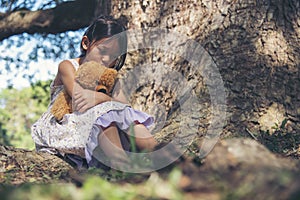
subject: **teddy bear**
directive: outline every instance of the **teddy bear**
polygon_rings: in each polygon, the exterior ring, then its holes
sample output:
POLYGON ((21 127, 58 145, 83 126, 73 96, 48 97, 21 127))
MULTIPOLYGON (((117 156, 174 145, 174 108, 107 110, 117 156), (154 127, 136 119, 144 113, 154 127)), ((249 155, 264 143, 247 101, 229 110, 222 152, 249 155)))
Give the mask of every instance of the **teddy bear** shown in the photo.
MULTIPOLYGON (((105 93, 110 95, 114 86, 117 75, 117 71, 114 69, 106 67, 94 61, 90 61, 80 65, 75 73, 75 80, 82 88, 96 91, 105 93)), ((72 99, 68 93, 63 89, 58 95, 52 106, 51 111, 57 121, 61 120, 65 114, 71 113, 73 112, 72 105, 72 99)))

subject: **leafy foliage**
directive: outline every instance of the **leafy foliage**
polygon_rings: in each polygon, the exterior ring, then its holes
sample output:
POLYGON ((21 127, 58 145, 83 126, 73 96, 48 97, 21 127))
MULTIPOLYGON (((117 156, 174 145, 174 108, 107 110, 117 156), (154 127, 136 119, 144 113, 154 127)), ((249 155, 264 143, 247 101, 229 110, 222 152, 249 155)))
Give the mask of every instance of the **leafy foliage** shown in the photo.
MULTIPOLYGON (((1 64, 5 66, 0 69, 0 74, 4 75, 5 74, 11 74, 15 77, 20 74, 25 78, 31 83, 35 82, 34 78, 37 72, 33 72, 30 68, 31 64, 38 62, 45 59, 49 59, 55 61, 63 60, 63 59, 75 57, 79 55, 79 46, 83 30, 79 30, 74 32, 70 31, 65 33, 44 35, 38 34, 30 35, 25 33, 23 34, 11 37, 1 42, 0 44, 2 51, 0 55, 1 64)), ((13 85, 8 79, 8 85, 13 85)))
MULTIPOLYGON (((20 74, 31 83, 35 83, 34 75, 38 72, 33 72, 30 68, 31 64, 46 59, 50 59, 56 62, 63 59, 75 57, 79 55, 79 46, 83 30, 78 30, 74 31, 69 31, 57 34, 29 34, 25 33, 13 36, 0 42, 0 65, 2 65, 0 72, 1 78, 6 80, 8 86, 14 86, 10 79, 6 79, 5 75, 9 73, 9 77, 15 77, 20 74)), ((0 0, 0 17, 18 10, 39 10, 52 8, 63 2, 67 0, 55 0, 39 1, 27 0, 23 1, 17 0, 0 0)))
POLYGON ((15 188, 6 186, 0 189, 0 194, 8 199, 42 199, 62 199, 60 200, 69 199, 83 199, 90 200, 94 199, 115 200, 123 199, 121 200, 140 199, 140 200, 147 199, 167 199, 177 200, 182 199, 182 192, 179 187, 178 184, 182 175, 181 170, 174 168, 168 175, 166 179, 161 178, 158 173, 152 173, 148 180, 144 180, 144 182, 137 184, 132 184, 116 183, 110 182, 98 176, 89 176, 84 182, 81 188, 77 188, 71 184, 59 184, 61 183, 44 185, 28 184, 22 185, 21 187, 15 188))
POLYGON ((28 10, 32 10, 50 8, 54 7, 58 4, 66 0, 46 0, 42 1, 30 0, 1 0, 0 3, 0 4, 2 11, 6 13, 18 10, 24 10, 24 9, 28 10))
POLYGON ((40 117, 42 113, 46 111, 47 106, 49 102, 50 94, 49 87, 50 81, 39 81, 30 87, 19 89, 10 88, 2 90, 0 94, 1 98, 0 117, 0 134, 1 136, 0 143, 6 145, 12 145, 16 147, 25 148, 33 148, 34 146, 30 133, 32 124, 40 117))

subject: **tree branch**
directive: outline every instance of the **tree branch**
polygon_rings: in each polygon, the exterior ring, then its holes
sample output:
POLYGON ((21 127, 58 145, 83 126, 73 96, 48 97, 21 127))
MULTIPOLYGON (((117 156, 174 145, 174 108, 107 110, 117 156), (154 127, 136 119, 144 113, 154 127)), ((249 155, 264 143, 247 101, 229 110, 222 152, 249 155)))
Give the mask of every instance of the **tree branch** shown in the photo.
POLYGON ((28 10, 20 10, 12 12, 8 14, 0 13, 1 18, 0 25, 0 41, 1 41, 11 36, 23 33, 25 32, 30 34, 37 33, 50 33, 54 34, 71 30, 76 30, 87 26, 95 16, 95 13, 105 13, 103 14, 109 13, 110 6, 105 6, 110 2, 106 1, 101 1, 100 5, 97 0, 77 0, 75 1, 65 2, 57 6, 57 7, 45 10, 32 11, 28 10))

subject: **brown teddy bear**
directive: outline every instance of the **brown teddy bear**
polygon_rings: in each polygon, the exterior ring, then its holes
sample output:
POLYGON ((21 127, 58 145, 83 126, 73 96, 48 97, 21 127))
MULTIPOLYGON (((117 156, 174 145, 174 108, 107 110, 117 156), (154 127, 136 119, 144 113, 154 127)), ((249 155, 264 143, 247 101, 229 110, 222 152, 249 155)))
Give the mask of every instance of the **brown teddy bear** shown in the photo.
MULTIPOLYGON (((106 67, 94 61, 90 61, 80 65, 75 74, 75 81, 83 88, 105 93, 110 94, 114 86, 117 75, 117 71, 114 69, 106 67)), ((73 112, 72 107, 72 99, 64 89, 57 95, 59 95, 53 104, 52 109, 51 107, 51 112, 58 121, 62 119, 65 114, 73 112)))

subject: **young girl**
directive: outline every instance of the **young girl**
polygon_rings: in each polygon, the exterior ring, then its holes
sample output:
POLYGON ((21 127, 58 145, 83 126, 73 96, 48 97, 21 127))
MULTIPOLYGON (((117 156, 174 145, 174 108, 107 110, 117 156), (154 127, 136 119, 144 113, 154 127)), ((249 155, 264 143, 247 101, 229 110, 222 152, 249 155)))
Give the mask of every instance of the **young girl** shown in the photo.
POLYGON ((100 148, 109 159, 112 167, 117 167, 123 163, 128 161, 126 153, 128 149, 129 145, 128 137, 123 132, 130 134, 129 127, 133 127, 137 148, 144 150, 151 150, 158 144, 151 134, 148 129, 153 123, 153 118, 145 113, 133 109, 127 104, 119 84, 117 84, 113 97, 111 97, 103 93, 84 89, 74 82, 74 74, 79 65, 85 62, 93 60, 98 62, 108 67, 120 70, 126 59, 127 40, 124 27, 111 17, 105 17, 103 16, 96 19, 87 29, 82 38, 80 49, 82 54, 77 58, 62 61, 59 65, 57 74, 50 86, 51 90, 51 99, 48 109, 32 127, 32 137, 36 145, 36 151, 45 151, 67 157, 76 163, 80 167, 86 161, 89 166, 98 166, 100 158, 96 149, 100 148), (65 115, 61 122, 57 122, 54 117, 50 112, 52 104, 55 100, 58 94, 64 88, 72 98, 76 112, 65 115))

